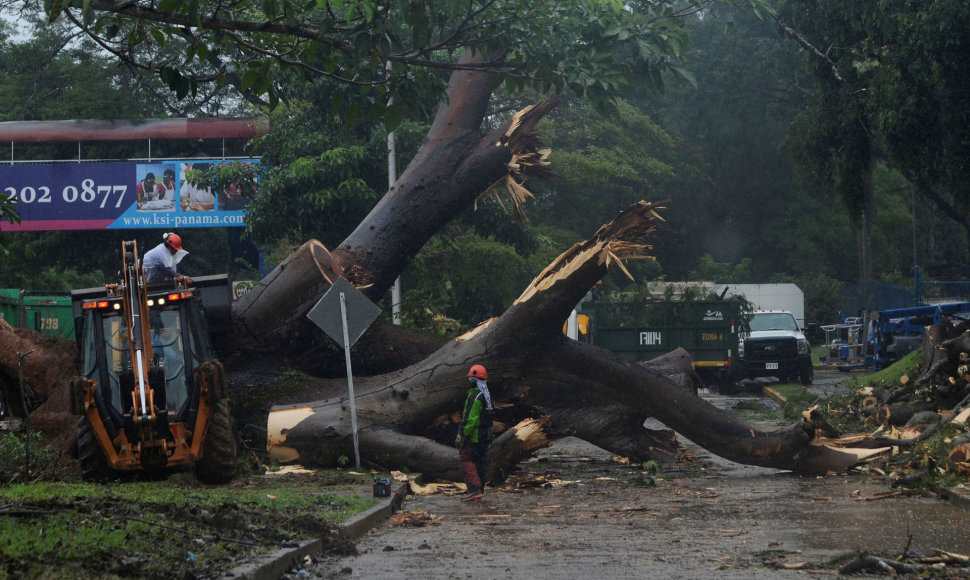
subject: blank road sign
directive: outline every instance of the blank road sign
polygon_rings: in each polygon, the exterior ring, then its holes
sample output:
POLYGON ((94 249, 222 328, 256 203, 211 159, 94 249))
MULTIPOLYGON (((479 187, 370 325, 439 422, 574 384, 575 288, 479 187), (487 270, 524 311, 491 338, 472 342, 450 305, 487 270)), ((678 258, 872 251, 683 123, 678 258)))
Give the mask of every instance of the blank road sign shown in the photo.
POLYGON ((306 316, 342 347, 352 346, 380 314, 381 309, 343 277, 340 277, 309 312, 306 316), (344 344, 340 299, 340 293, 343 293, 347 312, 347 330, 349 345, 344 344))

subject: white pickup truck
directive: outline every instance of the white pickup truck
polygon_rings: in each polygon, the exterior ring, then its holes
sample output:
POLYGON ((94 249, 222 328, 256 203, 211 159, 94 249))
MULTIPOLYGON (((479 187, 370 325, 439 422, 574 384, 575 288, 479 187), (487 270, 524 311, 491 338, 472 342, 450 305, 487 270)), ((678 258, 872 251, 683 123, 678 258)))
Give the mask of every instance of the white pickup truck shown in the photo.
POLYGON ((760 377, 776 377, 782 381, 798 380, 805 385, 811 384, 813 380, 813 370, 810 344, 791 312, 782 310, 756 310, 746 315, 750 332, 739 342, 738 359, 735 368, 737 380, 760 377))

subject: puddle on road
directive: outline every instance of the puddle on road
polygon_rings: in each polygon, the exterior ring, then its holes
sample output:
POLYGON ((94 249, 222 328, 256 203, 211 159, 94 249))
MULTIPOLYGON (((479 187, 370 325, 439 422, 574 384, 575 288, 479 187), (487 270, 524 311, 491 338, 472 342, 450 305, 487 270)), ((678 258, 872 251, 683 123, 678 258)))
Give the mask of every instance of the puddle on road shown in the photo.
MULTIPOLYGON (((800 540, 806 548, 841 550, 851 549, 866 550, 888 554, 901 554, 909 542, 909 550, 931 555, 933 548, 970 555, 970 513, 934 497, 898 497, 868 501, 859 499, 816 502, 817 510, 810 515, 804 515, 797 525, 800 540)), ((808 484, 802 486, 808 493, 815 494, 841 484, 827 481, 823 486, 808 484)), ((864 498, 886 490, 863 483, 860 496, 864 498)), ((840 487, 851 487, 852 482, 848 481, 840 487)))
POLYGON ((897 497, 875 501, 860 500, 888 490, 862 476, 816 478, 723 462, 668 465, 655 486, 630 485, 642 470, 610 461, 610 453, 577 439, 567 438, 538 453, 535 460, 521 464, 510 480, 539 484, 490 489, 481 503, 463 504, 455 494, 408 498, 404 509, 435 516, 434 524, 416 528, 388 523, 358 541, 359 554, 322 563, 323 577, 379 578, 384 577, 456 578, 461 577, 504 578, 664 578, 669 580, 705 578, 828 578, 834 574, 833 559, 866 550, 892 556, 902 551, 913 534, 910 550, 930 554, 933 548, 970 554, 970 514, 933 498, 897 497), (808 570, 781 570, 778 564, 808 562, 808 570))
POLYGON ((718 478, 717 484, 709 487, 717 496, 712 502, 686 508, 681 515, 703 521, 734 522, 735 527, 759 531, 767 539, 801 549, 812 559, 824 559, 852 551, 870 551, 883 554, 899 554, 909 545, 909 550, 929 555, 935 549, 970 555, 970 513, 934 497, 895 497, 867 500, 887 491, 885 487, 874 485, 858 476, 806 478, 780 473, 741 479, 718 478))
MULTIPOLYGON (((742 465, 717 457, 678 434, 678 440, 698 458, 711 462, 711 479, 707 489, 716 492, 717 500, 687 508, 682 515, 695 520, 698 526, 716 520, 726 525, 733 521, 737 528, 762 530, 760 536, 804 551, 809 560, 818 561, 854 551, 867 551, 888 555, 901 553, 905 548, 923 554, 931 554, 936 549, 970 555, 970 512, 932 496, 899 496, 883 499, 865 500, 890 491, 887 481, 860 475, 817 477, 803 477, 783 471, 742 465)), ((739 402, 750 400, 771 404, 770 400, 755 394, 731 396, 705 394, 704 398, 715 406, 725 410, 734 409, 739 402)), ((665 428, 658 422, 646 425, 652 428, 665 428)))

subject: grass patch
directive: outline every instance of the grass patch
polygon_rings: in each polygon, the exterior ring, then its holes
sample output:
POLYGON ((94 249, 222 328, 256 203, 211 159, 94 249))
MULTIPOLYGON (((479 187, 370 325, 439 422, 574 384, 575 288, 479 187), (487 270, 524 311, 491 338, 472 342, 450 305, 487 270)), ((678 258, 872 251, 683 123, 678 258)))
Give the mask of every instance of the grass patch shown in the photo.
POLYGON ((792 383, 782 383, 773 385, 772 386, 773 389, 780 394, 791 404, 799 405, 806 407, 813 405, 818 401, 818 396, 808 391, 803 385, 792 383))
POLYGON ((812 364, 816 366, 822 363, 821 357, 827 357, 828 353, 828 346, 824 345, 812 347, 810 353, 812 364))
POLYGON ((845 386, 855 390, 864 386, 883 387, 900 385, 902 376, 906 375, 912 380, 920 376, 923 371, 923 352, 921 348, 908 354, 888 367, 864 377, 853 378, 845 382, 845 386))
POLYGON ((803 411, 819 402, 819 397, 811 393, 802 385, 794 383, 780 383, 770 386, 787 401, 782 405, 783 415, 787 420, 792 420, 801 418, 803 411))
POLYGON ((163 481, 130 482, 105 485, 57 482, 0 487, 0 558, 5 562, 5 572, 16 576, 54 578, 99 578, 113 575, 143 578, 216 577, 256 556, 296 542, 324 537, 334 539, 335 526, 379 502, 369 494, 371 475, 350 476, 332 471, 319 476, 253 477, 224 486, 202 486, 189 474, 177 474, 163 481), (326 482, 335 479, 343 481, 339 488, 328 489, 326 482))
POLYGON ((739 418, 747 421, 757 423, 780 424, 782 418, 777 407, 772 405, 770 402, 766 404, 765 400, 759 399, 742 399, 735 404, 732 409, 732 413, 739 418))

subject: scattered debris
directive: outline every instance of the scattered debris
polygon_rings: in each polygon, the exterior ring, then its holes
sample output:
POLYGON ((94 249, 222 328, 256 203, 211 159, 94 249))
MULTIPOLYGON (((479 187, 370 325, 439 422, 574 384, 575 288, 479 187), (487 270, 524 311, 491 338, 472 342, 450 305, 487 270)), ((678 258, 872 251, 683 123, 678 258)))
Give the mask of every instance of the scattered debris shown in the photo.
POLYGON ((905 558, 906 561, 894 560, 865 553, 845 564, 839 569, 839 573, 844 575, 862 573, 893 575, 902 574, 950 578, 970 576, 967 557, 960 555, 951 555, 946 552, 935 550, 938 555, 934 557, 915 555, 905 558))
POLYGON ((264 474, 270 476, 299 475, 313 475, 317 473, 316 470, 308 469, 301 465, 294 464, 292 465, 286 465, 271 469, 267 466, 264 466, 264 474))
POLYGON ((442 492, 452 494, 464 493, 466 489, 465 484, 459 483, 431 483, 426 485, 422 485, 412 480, 408 481, 411 494, 421 496, 433 495, 442 492))
POLYGON ((426 511, 402 511, 392 516, 391 521, 392 525, 406 527, 416 527, 435 526, 440 525, 441 517, 431 514, 426 511))

